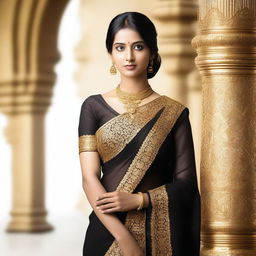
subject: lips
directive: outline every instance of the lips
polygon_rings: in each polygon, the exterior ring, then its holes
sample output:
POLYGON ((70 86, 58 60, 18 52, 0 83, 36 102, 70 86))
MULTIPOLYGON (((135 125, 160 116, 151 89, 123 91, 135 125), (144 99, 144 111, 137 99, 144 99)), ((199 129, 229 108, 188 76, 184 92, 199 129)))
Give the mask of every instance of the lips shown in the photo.
POLYGON ((131 70, 135 69, 136 65, 125 65, 125 67, 127 70, 131 70))

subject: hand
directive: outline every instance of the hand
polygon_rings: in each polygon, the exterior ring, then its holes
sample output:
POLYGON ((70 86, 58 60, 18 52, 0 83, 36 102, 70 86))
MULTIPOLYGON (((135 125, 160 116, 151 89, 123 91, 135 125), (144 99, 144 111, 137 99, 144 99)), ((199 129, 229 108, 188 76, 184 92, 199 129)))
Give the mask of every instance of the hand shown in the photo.
POLYGON ((139 246, 137 242, 132 235, 128 235, 122 238, 117 240, 118 243, 121 250, 123 254, 123 256, 143 256, 144 254, 142 250, 139 246))
POLYGON ((109 192, 105 193, 100 196, 99 197, 95 203, 96 208, 99 210, 103 213, 110 213, 120 211, 128 211, 132 210, 137 209, 140 203, 141 198, 140 195, 132 193, 115 191, 113 192, 109 192))

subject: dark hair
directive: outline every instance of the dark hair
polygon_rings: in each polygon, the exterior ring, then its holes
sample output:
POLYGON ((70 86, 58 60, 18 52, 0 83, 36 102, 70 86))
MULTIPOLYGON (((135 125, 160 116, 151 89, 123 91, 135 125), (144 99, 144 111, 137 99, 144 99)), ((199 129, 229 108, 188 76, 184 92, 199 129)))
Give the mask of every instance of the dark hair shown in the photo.
POLYGON ((147 73, 147 78, 149 79, 155 76, 160 67, 161 63, 161 58, 158 53, 157 40, 157 33, 154 25, 150 19, 142 13, 136 12, 124 12, 114 17, 110 23, 108 29, 106 39, 106 46, 107 50, 111 55, 112 51, 112 47, 115 35, 120 29, 126 28, 130 28, 138 32, 150 50, 151 55, 154 55, 153 62, 153 67, 154 73, 147 73))

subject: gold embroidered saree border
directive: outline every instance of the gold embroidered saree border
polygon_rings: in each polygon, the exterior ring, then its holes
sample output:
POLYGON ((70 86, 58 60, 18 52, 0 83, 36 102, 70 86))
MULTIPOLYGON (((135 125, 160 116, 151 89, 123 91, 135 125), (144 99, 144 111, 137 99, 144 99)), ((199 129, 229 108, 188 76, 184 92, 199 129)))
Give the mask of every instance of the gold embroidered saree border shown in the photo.
POLYGON ((79 136, 79 153, 89 151, 97 151, 97 147, 96 136, 94 135, 83 135, 79 136))
POLYGON ((131 192, 135 189, 143 177, 155 158, 163 142, 172 128, 175 122, 185 107, 185 106, 171 99, 172 102, 166 105, 165 108, 145 139, 142 144, 139 150, 117 188, 118 191, 131 192))
POLYGON ((168 195, 166 189, 165 184, 159 187, 148 191, 149 192, 152 206, 152 210, 150 222, 151 232, 151 242, 152 255, 172 256, 171 235, 170 228, 169 205, 168 195))
MULTIPOLYGON (((151 231, 151 244, 152 256, 172 256, 171 237, 170 227, 168 195, 165 188, 165 185, 156 188, 148 191, 150 193, 150 197, 152 208, 150 223, 151 231)), ((130 231, 142 250, 145 254, 146 242, 146 236, 145 232, 146 228, 146 214, 144 209, 139 211, 129 211, 126 218, 125 223, 126 228, 130 231)), ((121 250, 116 240, 115 240, 110 247, 105 256, 121 256, 122 254, 121 250)))
POLYGON ((130 119, 129 113, 124 113, 118 116, 111 119, 99 128, 96 132, 97 143, 98 147, 98 151, 104 163, 110 160, 120 153, 129 142, 136 136, 143 126, 147 124, 165 104, 166 100, 166 96, 162 95, 151 102, 145 106, 141 106, 134 115, 134 119, 130 119))
MULTIPOLYGON (((132 193, 137 186, 140 182, 148 169, 154 160, 160 147, 175 123, 177 119, 185 107, 185 106, 174 100, 169 97, 165 108, 156 122, 145 139, 143 143, 128 169, 126 173, 118 186, 116 190, 119 191, 123 191, 132 193)), ((160 251, 159 247, 164 248, 171 248, 170 236, 169 238, 160 241, 159 239, 153 239, 153 247, 155 252, 160 251)), ((158 196, 164 196, 163 203, 161 212, 164 214, 161 216, 161 220, 169 214, 167 210, 168 204, 168 195, 163 192, 165 191, 160 189, 161 193, 162 194, 158 196)), ((120 250, 116 241, 114 241, 107 252, 106 252, 105 256, 120 255, 120 250)), ((126 227, 131 227, 136 219, 132 214, 133 211, 127 213, 127 218, 125 224, 126 227)), ((146 212, 141 212, 144 216, 141 220, 140 226, 144 229, 142 229, 143 232, 140 239, 144 241, 146 240, 145 235, 145 218, 146 212)), ((157 222, 158 209, 152 209, 151 220, 152 225, 157 222)), ((151 191, 152 196, 153 200, 153 206, 156 205, 158 195, 151 191)), ((154 228, 154 236, 162 237, 158 229, 154 228)), ((167 255, 166 254, 151 254, 154 255, 167 255)), ((145 247, 144 243, 141 248, 144 249, 145 247)), ((159 224, 162 226, 163 222, 159 224)), ((134 232, 130 230, 132 233, 134 232)), ((165 227, 168 228, 169 226, 165 227)))

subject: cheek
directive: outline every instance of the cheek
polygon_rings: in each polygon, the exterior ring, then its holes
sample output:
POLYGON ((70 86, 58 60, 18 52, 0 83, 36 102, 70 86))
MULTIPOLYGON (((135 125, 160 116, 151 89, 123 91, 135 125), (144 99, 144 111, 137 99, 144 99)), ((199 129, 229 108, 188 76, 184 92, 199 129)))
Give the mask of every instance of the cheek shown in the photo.
POLYGON ((119 53, 121 54, 117 54, 113 55, 113 60, 116 64, 117 65, 122 65, 124 56, 122 55, 124 54, 119 53))
POLYGON ((149 63, 150 57, 146 55, 141 55, 141 57, 140 55, 138 59, 139 61, 143 66, 147 66, 149 63))

